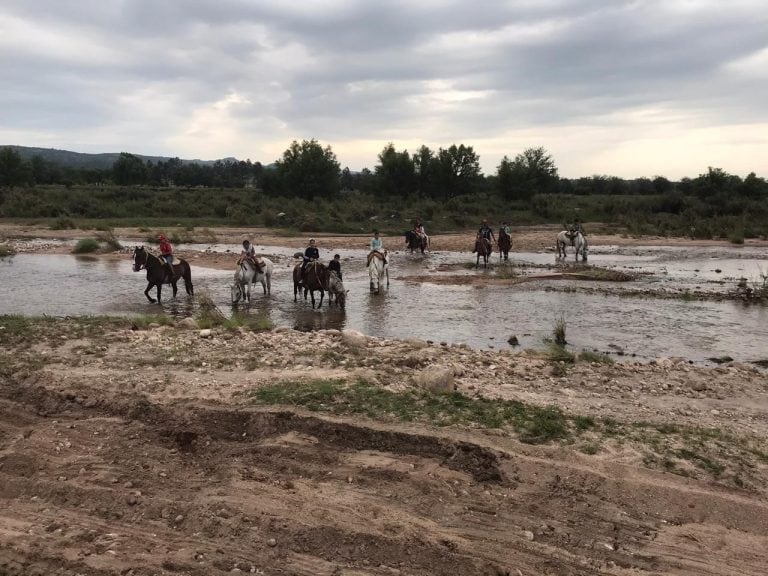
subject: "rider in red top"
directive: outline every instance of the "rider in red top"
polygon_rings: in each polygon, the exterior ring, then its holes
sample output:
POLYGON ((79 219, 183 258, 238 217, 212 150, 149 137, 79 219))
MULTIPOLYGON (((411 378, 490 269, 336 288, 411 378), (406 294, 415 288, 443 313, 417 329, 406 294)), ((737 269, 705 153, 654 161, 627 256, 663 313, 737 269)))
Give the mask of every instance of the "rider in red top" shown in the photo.
POLYGON ((172 270, 173 256, 173 250, 172 246, 166 237, 161 233, 158 237, 159 243, 159 249, 161 256, 161 258, 165 260, 169 268, 172 270))

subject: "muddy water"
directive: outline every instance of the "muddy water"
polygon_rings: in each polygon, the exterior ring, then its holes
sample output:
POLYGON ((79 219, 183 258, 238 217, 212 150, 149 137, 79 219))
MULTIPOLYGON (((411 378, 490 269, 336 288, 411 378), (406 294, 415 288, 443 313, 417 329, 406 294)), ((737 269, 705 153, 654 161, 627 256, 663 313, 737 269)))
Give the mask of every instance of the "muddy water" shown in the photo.
MULTIPOLYGON (((647 359, 662 356, 681 356, 699 362, 711 357, 730 356, 738 360, 748 361, 768 358, 768 308, 729 302, 620 297, 621 288, 641 288, 661 284, 682 289, 694 288, 721 292, 730 288, 739 277, 755 280, 768 270, 768 263, 760 250, 734 249, 679 249, 660 247, 621 249, 604 246, 590 254, 590 265, 643 273, 635 282, 619 284, 552 281, 541 281, 509 287, 432 284, 412 281, 413 276, 439 276, 446 267, 469 278, 494 272, 466 268, 470 254, 444 252, 416 258, 398 252, 391 257, 390 288, 381 295, 370 294, 362 250, 337 250, 342 256, 348 297, 346 312, 333 309, 312 310, 307 301, 293 302, 291 275, 293 250, 275 247, 261 247, 276 262, 272 296, 265 297, 257 285, 251 305, 236 309, 268 318, 275 324, 306 330, 326 328, 349 328, 380 337, 412 337, 455 343, 463 342, 478 348, 508 348, 507 339, 514 334, 523 348, 541 347, 558 317, 566 319, 568 343, 573 350, 587 349, 618 354, 617 358, 647 359), (598 285, 617 288, 614 296, 583 290, 598 285)), ((130 258, 116 262, 84 257, 23 254, 0 261, 0 313, 33 315, 142 314, 164 311, 180 317, 195 313, 195 299, 187 297, 180 282, 178 298, 172 299, 169 287, 164 287, 162 305, 149 304, 142 293, 146 285, 143 273, 132 273, 130 258)), ((207 293, 223 311, 231 311, 229 286, 232 273, 192 266, 196 293, 207 293)), ((519 274, 539 275, 555 265, 553 254, 513 254, 513 266, 519 274)), ((192 246, 187 249, 225 251, 225 246, 192 246)))

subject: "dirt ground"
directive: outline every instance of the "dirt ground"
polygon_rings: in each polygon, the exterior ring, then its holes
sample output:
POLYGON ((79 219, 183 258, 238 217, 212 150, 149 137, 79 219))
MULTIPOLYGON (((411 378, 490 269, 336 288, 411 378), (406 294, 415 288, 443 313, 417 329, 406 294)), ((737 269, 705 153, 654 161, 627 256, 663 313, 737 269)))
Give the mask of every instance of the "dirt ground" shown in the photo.
MULTIPOLYGON (((567 365, 545 355, 471 349, 434 341, 374 339, 349 331, 299 332, 282 328, 255 333, 243 328, 201 330, 191 318, 171 326, 92 323, 83 319, 0 319, 0 575, 116 576, 252 574, 321 576, 426 575, 765 575, 768 560, 768 373, 755 366, 730 362, 714 368, 693 366, 682 358, 660 358, 650 363, 606 363, 597 358, 567 365), (254 391, 300 383, 363 381, 397 396, 428 389, 439 395, 455 389, 461 398, 510 406, 553 407, 569 415, 569 434, 537 444, 525 439, 511 424, 484 424, 468 420, 441 427, 428 418, 400 419, 395 408, 355 413, 350 399, 312 405, 254 402, 254 391)), ((257 245, 303 246, 304 238, 286 238, 263 231, 214 230, 218 242, 238 244, 247 231, 257 245)), ((44 231, 3 225, 0 236, 26 252, 39 249, 28 239, 45 237, 44 231)), ((542 249, 553 231, 539 228, 515 236, 515 249, 542 249)), ((321 246, 364 247, 367 237, 317 236, 321 246)), ((433 250, 463 247, 465 234, 434 237, 433 250)), ((231 267, 231 256, 201 255, 209 266, 231 267)), ((51 231, 49 238, 81 238, 83 231, 51 231)), ((142 239, 140 232, 117 230, 117 237, 142 239)), ((621 243, 622 237, 594 237, 593 242, 621 243)))

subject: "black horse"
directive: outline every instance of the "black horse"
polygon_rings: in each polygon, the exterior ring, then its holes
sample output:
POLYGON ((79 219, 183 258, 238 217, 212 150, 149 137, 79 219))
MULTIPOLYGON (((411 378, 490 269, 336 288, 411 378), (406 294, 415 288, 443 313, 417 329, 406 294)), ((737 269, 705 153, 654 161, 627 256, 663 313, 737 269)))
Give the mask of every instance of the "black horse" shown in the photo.
POLYGON ((424 235, 420 235, 412 230, 405 231, 405 242, 407 247, 412 253, 416 250, 420 250, 423 255, 428 246, 428 238, 424 235))
POLYGON ((145 250, 143 246, 133 248, 133 271, 137 272, 146 268, 148 285, 144 293, 150 302, 160 302, 162 284, 171 284, 174 298, 177 293, 177 283, 179 279, 183 278, 186 291, 188 295, 194 295, 190 266, 184 259, 178 259, 173 265, 172 273, 170 273, 167 265, 160 261, 160 259, 145 250), (153 299, 148 293, 154 285, 157 289, 157 300, 153 299))
POLYGON ((297 264, 294 268, 293 272, 294 290, 294 301, 297 301, 297 295, 303 288, 305 300, 309 291, 313 309, 315 308, 315 291, 320 291, 320 301, 318 305, 319 310, 322 306, 325 292, 328 288, 329 273, 327 267, 319 262, 316 261, 307 263, 307 265, 302 275, 301 270, 301 264, 297 264))
POLYGON ((508 255, 511 248, 512 244, 511 236, 505 232, 503 228, 499 228, 498 243, 500 255, 499 253, 500 260, 503 258, 504 261, 508 261, 508 255))

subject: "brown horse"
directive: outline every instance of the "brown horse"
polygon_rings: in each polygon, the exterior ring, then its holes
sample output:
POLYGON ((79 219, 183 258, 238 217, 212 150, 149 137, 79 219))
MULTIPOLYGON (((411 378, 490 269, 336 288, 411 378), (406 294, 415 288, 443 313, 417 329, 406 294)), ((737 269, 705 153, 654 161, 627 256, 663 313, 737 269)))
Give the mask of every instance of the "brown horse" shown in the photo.
POLYGON ((133 271, 137 272, 146 268, 148 285, 144 293, 150 302, 160 302, 162 284, 171 284, 174 298, 177 294, 177 283, 179 279, 183 278, 186 291, 189 296, 194 294, 190 266, 184 259, 178 259, 174 266, 171 274, 166 264, 162 263, 160 259, 145 250, 143 246, 133 248, 133 271), (157 300, 153 299, 149 294, 150 289, 156 285, 157 300))
POLYGON ((492 245, 490 239, 482 237, 479 233, 476 238, 475 246, 474 250, 477 254, 476 267, 479 267, 479 260, 481 256, 484 260, 484 267, 487 267, 488 260, 492 252, 492 245))
POLYGON ((315 291, 320 291, 320 301, 317 308, 321 308, 326 290, 328 289, 328 278, 329 274, 326 266, 319 262, 308 262, 302 275, 301 268, 302 264, 297 264, 294 268, 293 272, 294 290, 294 301, 296 301, 298 292, 303 288, 304 292, 304 298, 306 299, 308 291, 310 295, 313 309, 315 308, 315 291))
POLYGON ((512 244, 511 236, 505 232, 503 228, 499 228, 498 243, 500 257, 500 261, 503 258, 504 261, 508 261, 508 255, 511 248, 512 244))

